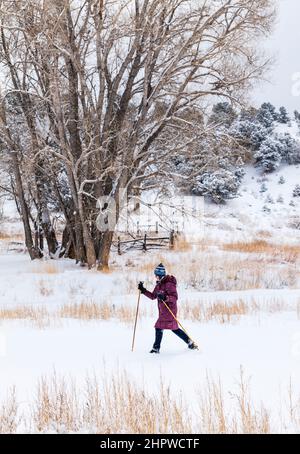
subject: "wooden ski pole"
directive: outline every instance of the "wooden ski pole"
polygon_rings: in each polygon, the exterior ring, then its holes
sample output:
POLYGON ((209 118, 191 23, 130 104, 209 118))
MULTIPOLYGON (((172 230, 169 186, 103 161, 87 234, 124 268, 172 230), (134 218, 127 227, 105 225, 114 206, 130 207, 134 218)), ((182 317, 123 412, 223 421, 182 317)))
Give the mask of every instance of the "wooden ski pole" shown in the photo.
POLYGON ((171 314, 178 324, 182 329, 184 332, 195 345, 199 351, 199 347, 196 343, 190 336, 186 331, 182 325, 179 321, 175 316, 171 309, 169 307, 166 303, 165 301, 161 300, 159 300, 163 302, 165 306, 171 314))
POLYGON ((134 349, 135 336, 136 332, 137 321, 138 317, 139 307, 141 291, 139 289, 139 292, 137 306, 135 320, 133 336, 132 343, 132 353, 134 349))

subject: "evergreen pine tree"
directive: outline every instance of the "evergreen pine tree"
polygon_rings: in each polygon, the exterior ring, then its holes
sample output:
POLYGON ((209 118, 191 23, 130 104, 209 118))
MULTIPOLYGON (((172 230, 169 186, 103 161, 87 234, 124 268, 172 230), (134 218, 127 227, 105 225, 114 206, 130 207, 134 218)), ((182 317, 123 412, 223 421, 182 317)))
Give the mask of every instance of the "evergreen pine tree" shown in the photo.
POLYGON ((274 125, 274 121, 277 121, 278 116, 277 115, 275 107, 270 103, 269 102, 267 103, 263 103, 258 111, 257 115, 257 119, 264 127, 272 129, 274 125))
POLYGON ((271 172, 275 170, 279 167, 282 158, 281 154, 282 150, 282 146, 280 142, 274 137, 270 136, 263 142, 259 149, 255 154, 256 163, 261 167, 267 172, 271 172))
POLYGON ((296 122, 300 122, 300 114, 296 109, 294 112, 294 117, 296 121, 296 122))
POLYGON ((282 106, 281 108, 280 106, 279 113, 277 119, 279 123, 286 124, 290 123, 290 119, 287 112, 286 108, 282 106))
POLYGON ((294 189, 293 192, 293 197, 300 197, 300 185, 298 184, 297 184, 294 189))
POLYGON ((228 127, 231 125, 237 116, 237 115, 232 106, 227 102, 222 102, 215 104, 213 107, 211 116, 209 118, 209 123, 212 123, 228 127))

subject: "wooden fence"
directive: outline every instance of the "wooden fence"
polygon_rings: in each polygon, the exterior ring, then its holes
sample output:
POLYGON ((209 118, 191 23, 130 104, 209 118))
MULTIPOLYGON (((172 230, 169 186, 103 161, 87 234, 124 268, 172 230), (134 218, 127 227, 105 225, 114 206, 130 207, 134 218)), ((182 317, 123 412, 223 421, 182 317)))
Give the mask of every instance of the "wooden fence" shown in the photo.
POLYGON ((151 236, 146 233, 142 237, 137 237, 127 240, 121 240, 120 236, 118 236, 117 241, 113 241, 113 246, 117 247, 117 251, 119 255, 131 249, 137 249, 145 252, 152 249, 157 249, 164 248, 168 247, 170 249, 174 249, 175 233, 173 229, 168 236, 160 236, 162 237, 155 236, 151 236))

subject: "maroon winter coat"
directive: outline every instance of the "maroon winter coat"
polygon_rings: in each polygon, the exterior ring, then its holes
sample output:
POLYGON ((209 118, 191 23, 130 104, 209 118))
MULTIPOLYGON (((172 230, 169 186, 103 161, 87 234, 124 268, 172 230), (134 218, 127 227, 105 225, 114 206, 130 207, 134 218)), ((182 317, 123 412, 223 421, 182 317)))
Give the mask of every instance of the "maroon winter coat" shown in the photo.
MULTIPOLYGON (((144 295, 153 300, 157 298, 157 294, 161 293, 167 296, 167 297, 165 302, 173 313, 177 318, 177 302, 178 296, 176 288, 177 282, 175 276, 167 275, 162 278, 160 282, 157 283, 152 293, 146 289, 144 295)), ((164 304, 163 302, 158 299, 158 303, 159 317, 154 328, 175 330, 178 329, 178 324, 164 304)))

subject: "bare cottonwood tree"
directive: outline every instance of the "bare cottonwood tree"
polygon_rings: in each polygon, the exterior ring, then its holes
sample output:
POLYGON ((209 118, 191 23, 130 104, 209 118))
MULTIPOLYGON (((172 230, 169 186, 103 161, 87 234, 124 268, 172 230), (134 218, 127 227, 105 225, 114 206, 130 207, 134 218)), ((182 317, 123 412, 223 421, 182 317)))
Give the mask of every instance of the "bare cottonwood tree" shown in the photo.
MULTIPOLYGON (((262 77, 270 62, 257 51, 257 41, 269 33, 274 17, 273 0, 54 0, 47 2, 40 0, 1 0, 0 5, 0 65, 6 76, 2 93, 2 109, 7 110, 6 93, 14 93, 26 122, 26 132, 30 138, 25 151, 21 140, 12 157, 16 156, 20 166, 22 152, 26 155, 26 163, 30 161, 35 183, 35 193, 41 226, 46 233, 49 248, 56 248, 56 238, 49 225, 50 214, 46 194, 49 187, 66 219, 65 244, 75 251, 76 258, 92 267, 98 262, 100 267, 107 266, 113 231, 99 231, 95 225, 99 211, 96 204, 99 197, 106 196, 115 200, 117 219, 122 208, 119 204, 120 194, 125 188, 130 197, 148 178, 152 180, 163 173, 171 156, 181 148, 186 149, 202 132, 183 114, 189 109, 200 113, 212 97, 222 97, 239 103, 256 80, 262 77), (176 135, 176 150, 171 135, 176 135)), ((27 223, 21 188, 18 192, 24 222, 27 223)), ((99 212, 104 216, 111 206, 108 202, 99 212)), ((2 119, 7 139, 9 131, 2 119)), ((14 180, 19 181, 17 167, 14 180)))

